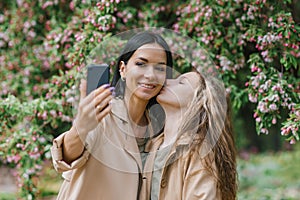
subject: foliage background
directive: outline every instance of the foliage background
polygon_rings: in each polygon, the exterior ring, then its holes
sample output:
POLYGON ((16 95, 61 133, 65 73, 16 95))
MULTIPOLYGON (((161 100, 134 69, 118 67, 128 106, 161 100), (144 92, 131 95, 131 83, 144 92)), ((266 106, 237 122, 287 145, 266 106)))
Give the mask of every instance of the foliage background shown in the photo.
MULTIPOLYGON (((39 195, 36 179, 41 171, 43 162, 50 159, 49 149, 53 138, 70 127, 73 118, 72 105, 78 100, 76 80, 80 69, 84 68, 86 57, 97 44, 115 34, 135 28, 146 27, 163 27, 174 30, 192 38, 209 51, 225 84, 227 90, 231 96, 237 148, 241 151, 250 149, 254 151, 272 150, 280 150, 299 141, 300 113, 299 95, 300 33, 299 2, 290 0, 218 0, 214 1, 202 0, 185 1, 181 0, 168 1, 104 0, 100 1, 84 0, 43 0, 33 1, 27 0, 7 1, 0 1, 0 59, 1 63, 0 74, 0 122, 0 163, 17 169, 18 185, 20 189, 20 198, 33 199, 39 195)), ((186 70, 186 65, 182 64, 177 70, 182 72, 186 70)))

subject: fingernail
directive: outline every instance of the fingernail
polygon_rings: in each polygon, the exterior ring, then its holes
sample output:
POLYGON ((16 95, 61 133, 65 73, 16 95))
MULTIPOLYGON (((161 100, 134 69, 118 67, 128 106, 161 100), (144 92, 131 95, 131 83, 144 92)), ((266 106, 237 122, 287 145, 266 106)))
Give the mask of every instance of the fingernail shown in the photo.
POLYGON ((112 93, 115 89, 115 87, 111 87, 109 88, 112 93))
POLYGON ((104 84, 102 87, 105 89, 109 88, 110 86, 110 84, 104 84))
POLYGON ((116 95, 115 91, 113 91, 112 94, 113 97, 117 96, 116 95))

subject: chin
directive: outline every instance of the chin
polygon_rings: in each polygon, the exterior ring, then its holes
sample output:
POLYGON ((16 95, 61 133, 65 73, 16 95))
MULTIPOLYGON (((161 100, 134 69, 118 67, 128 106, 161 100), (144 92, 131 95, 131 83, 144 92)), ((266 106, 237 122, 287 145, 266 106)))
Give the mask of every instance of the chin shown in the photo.
POLYGON ((151 98, 155 97, 155 95, 145 94, 136 94, 136 96, 140 99, 145 101, 149 101, 151 98))
POLYGON ((168 103, 168 101, 166 100, 168 100, 165 95, 160 93, 156 98, 157 102, 161 104, 168 103))

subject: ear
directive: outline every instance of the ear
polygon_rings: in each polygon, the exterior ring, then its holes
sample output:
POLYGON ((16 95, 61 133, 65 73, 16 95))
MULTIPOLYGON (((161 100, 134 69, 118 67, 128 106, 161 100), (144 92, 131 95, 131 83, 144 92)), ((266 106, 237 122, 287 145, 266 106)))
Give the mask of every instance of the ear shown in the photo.
POLYGON ((126 76, 126 66, 124 61, 121 61, 120 63, 119 70, 121 77, 125 78, 126 76))

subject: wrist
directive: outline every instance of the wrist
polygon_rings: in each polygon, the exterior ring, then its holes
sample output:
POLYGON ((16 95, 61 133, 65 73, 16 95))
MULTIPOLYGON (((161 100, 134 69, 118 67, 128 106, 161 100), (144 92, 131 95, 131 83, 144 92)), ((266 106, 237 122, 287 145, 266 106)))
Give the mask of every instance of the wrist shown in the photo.
POLYGON ((86 134, 87 136, 88 131, 81 127, 77 126, 78 125, 74 122, 70 130, 72 132, 76 135, 81 138, 85 138, 86 134))

